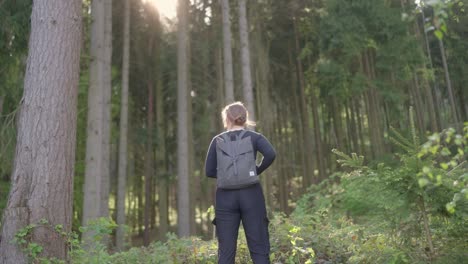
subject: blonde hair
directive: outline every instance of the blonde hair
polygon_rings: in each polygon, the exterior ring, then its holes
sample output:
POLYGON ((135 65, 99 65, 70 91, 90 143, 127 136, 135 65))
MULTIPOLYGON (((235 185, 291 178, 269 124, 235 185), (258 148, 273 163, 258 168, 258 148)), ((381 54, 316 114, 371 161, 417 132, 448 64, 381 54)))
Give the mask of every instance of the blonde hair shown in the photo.
POLYGON ((249 120, 249 116, 248 111, 242 102, 235 102, 226 106, 225 106, 221 113, 223 122, 225 128, 227 128, 228 121, 233 125, 246 127, 247 126, 251 126, 251 127, 255 126, 255 122, 249 120))

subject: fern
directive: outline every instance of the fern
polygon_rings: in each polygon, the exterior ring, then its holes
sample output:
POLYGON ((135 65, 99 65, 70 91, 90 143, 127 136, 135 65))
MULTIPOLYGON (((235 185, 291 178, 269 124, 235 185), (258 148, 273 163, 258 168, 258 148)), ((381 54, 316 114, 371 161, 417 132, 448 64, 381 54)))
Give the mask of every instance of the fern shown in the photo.
POLYGON ((417 132, 414 119, 414 114, 413 109, 411 106, 409 110, 411 134, 412 142, 391 126, 390 128, 391 132, 395 135, 389 137, 390 141, 404 150, 409 154, 414 154, 419 152, 420 148, 420 141, 417 132))
POLYGON ((348 155, 336 149, 332 149, 332 152, 343 159, 340 159, 336 161, 341 164, 341 166, 345 167, 356 168, 365 168, 367 167, 363 166, 364 162, 364 156, 359 156, 355 153, 351 153, 351 156, 348 155))

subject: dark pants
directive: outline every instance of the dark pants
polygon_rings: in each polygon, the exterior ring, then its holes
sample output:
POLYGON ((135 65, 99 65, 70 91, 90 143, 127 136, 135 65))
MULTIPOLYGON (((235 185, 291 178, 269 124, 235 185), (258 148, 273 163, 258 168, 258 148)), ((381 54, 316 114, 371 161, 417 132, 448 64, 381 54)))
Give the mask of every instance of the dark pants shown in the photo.
POLYGON ((261 186, 259 183, 246 188, 234 190, 217 189, 215 209, 216 217, 214 222, 216 226, 216 231, 218 239, 218 263, 223 264, 230 264, 235 262, 236 249, 237 245, 238 231, 241 219, 243 225, 251 258, 255 264, 260 264, 269 263, 270 243, 269 244, 268 221, 266 213, 265 202, 261 186))

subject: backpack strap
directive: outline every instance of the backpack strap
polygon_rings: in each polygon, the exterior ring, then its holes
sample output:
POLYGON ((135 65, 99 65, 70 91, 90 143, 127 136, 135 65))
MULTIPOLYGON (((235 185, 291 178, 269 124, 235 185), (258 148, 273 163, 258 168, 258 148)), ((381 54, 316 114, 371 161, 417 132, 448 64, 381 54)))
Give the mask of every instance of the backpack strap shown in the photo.
POLYGON ((228 133, 223 133, 220 135, 222 139, 226 142, 230 142, 231 140, 229 136, 228 137, 228 133))
POLYGON ((236 137, 237 142, 238 140, 242 139, 243 135, 248 131, 244 129, 243 129, 240 134, 236 136, 236 137))

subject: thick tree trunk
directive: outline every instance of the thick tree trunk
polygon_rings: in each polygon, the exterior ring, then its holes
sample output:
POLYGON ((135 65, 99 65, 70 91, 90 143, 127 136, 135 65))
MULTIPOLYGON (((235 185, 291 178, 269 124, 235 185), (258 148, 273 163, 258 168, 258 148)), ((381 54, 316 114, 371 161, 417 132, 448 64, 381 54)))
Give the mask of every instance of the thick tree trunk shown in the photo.
MULTIPOLYGON (((111 58, 111 28, 110 21, 111 11, 108 10, 111 4, 110 0, 102 1, 96 0, 92 2, 91 10, 93 21, 91 27, 91 47, 90 51, 92 60, 90 66, 90 75, 88 95, 88 118, 87 133, 86 164, 84 188, 83 221, 83 225, 87 225, 89 221, 101 217, 108 217, 108 204, 109 172, 110 165, 109 161, 110 149, 109 151, 110 125, 110 98, 111 72, 110 68, 111 58)), ((90 237, 91 233, 85 233, 83 237, 85 240, 90 237)))
POLYGON ((177 213, 178 231, 178 236, 183 237, 190 236, 190 205, 189 182, 189 169, 190 165, 189 156, 189 144, 192 142, 188 139, 189 134, 187 125, 189 116, 188 109, 188 42, 188 0, 179 0, 178 13, 178 19, 179 23, 178 30, 178 43, 177 66, 178 71, 177 82, 177 115, 178 119, 177 130, 177 172, 178 178, 177 201, 178 215, 177 213))
POLYGON ((0 245, 0 263, 27 263, 27 257, 19 246, 11 242, 18 230, 32 224, 38 224, 41 219, 46 219, 51 227, 36 227, 31 232, 31 242, 39 244, 43 249, 41 255, 45 257, 52 257, 67 261, 67 242, 53 228, 57 225, 62 225, 65 232, 71 231, 73 182, 77 116, 77 88, 79 77, 79 69, 81 34, 81 1, 38 1, 33 4, 31 19, 31 33, 29 41, 29 52, 24 84, 24 90, 18 122, 16 154, 12 174, 12 184, 6 208, 3 213, 2 230, 0 245))
POLYGON ((127 136, 128 130, 128 115, 129 83, 129 61, 130 39, 130 0, 125 0, 124 5, 124 17, 123 40, 122 76, 121 108, 120 117, 119 148, 118 182, 117 195, 117 218, 116 218, 118 226, 116 233, 116 246, 118 250, 124 250, 124 240, 125 234, 124 234, 125 216, 125 198, 126 190, 127 168, 128 150, 127 152, 128 142, 127 136))
POLYGON ((234 102, 234 89, 233 70, 232 51, 231 38, 232 40, 231 34, 230 11, 229 4, 229 0, 221 0, 222 15, 223 25, 223 43, 224 65, 224 75, 225 97, 225 104, 228 104, 234 102))

